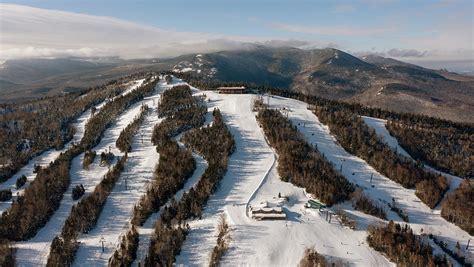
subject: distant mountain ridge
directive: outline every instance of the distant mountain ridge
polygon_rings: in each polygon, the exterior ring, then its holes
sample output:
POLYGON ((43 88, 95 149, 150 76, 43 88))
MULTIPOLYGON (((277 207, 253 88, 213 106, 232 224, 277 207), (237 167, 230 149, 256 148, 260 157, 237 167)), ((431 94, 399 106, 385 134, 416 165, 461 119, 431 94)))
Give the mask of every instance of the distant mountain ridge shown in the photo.
POLYGON ((24 59, 8 60, 0 65, 0 102, 11 101, 26 100, 46 96, 51 96, 67 92, 79 91, 89 87, 98 85, 110 80, 136 72, 149 70, 153 63, 147 60, 123 60, 115 57, 101 58, 72 58, 44 59, 24 59))
POLYGON ((433 70, 393 59, 370 55, 359 58, 342 51, 330 48, 306 50, 288 47, 276 48, 255 45, 253 49, 226 51, 212 53, 192 54, 167 59, 123 60, 116 58, 96 58, 38 59, 7 61, 0 68, 0 100, 28 99, 77 90, 96 85, 108 80, 139 71, 156 71, 169 70, 188 73, 203 79, 252 83, 286 89, 327 98, 360 103, 365 105, 397 111, 418 113, 458 121, 474 123, 474 84, 474 77, 438 70, 433 70))
POLYGON ((474 114, 474 77, 471 77, 445 71, 427 69, 419 66, 388 58, 372 55, 358 58, 342 51, 330 48, 324 49, 303 50, 294 48, 274 48, 261 47, 250 51, 228 51, 199 55, 206 64, 198 66, 189 63, 185 68, 176 68, 183 61, 192 62, 195 55, 188 55, 175 59, 175 71, 187 72, 204 78, 225 81, 245 82, 284 88, 308 94, 351 102, 358 102, 365 105, 403 112, 420 113, 452 120, 474 123, 474 118, 469 114, 474 114))

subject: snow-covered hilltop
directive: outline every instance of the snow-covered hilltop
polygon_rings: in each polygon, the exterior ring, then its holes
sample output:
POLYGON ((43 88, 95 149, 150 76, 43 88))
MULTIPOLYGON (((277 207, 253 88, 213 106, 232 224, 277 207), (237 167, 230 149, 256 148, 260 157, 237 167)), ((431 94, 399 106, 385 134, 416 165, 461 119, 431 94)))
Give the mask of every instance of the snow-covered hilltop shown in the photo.
MULTIPOLYGON (((367 240, 371 227, 385 225, 390 221, 409 226, 420 243, 432 246, 433 254, 444 257, 455 266, 462 265, 457 257, 464 257, 467 265, 473 264, 474 246, 469 244, 473 238, 468 232, 441 216, 441 205, 447 196, 433 210, 419 199, 414 188, 406 188, 380 172, 366 161, 345 149, 326 125, 322 123, 305 102, 273 95, 241 94, 220 94, 215 91, 202 91, 190 85, 195 102, 208 108, 200 127, 190 127, 171 139, 183 150, 189 151, 195 163, 194 172, 184 182, 181 188, 173 188, 173 194, 152 211, 142 225, 133 226, 137 233, 135 244, 124 244, 122 240, 132 227, 132 218, 141 198, 148 193, 161 157, 159 148, 153 142, 155 128, 166 120, 180 117, 176 114, 158 118, 157 111, 165 91, 188 83, 175 77, 170 81, 161 76, 159 81, 150 95, 126 108, 108 127, 98 144, 92 148, 98 153, 109 152, 122 157, 126 154, 117 148, 116 141, 123 129, 133 121, 145 104, 151 107, 133 137, 125 166, 107 198, 92 229, 78 234, 73 266, 107 266, 113 256, 125 262, 124 255, 116 256, 120 249, 135 251, 125 265, 143 266, 158 240, 164 236, 157 236, 157 229, 185 231, 184 241, 169 265, 186 266, 206 266, 210 264, 211 255, 215 255, 218 242, 223 239, 218 224, 224 217, 230 238, 219 258, 219 264, 226 266, 296 266, 305 255, 305 249, 313 248, 330 262, 350 266, 395 266, 389 255, 375 249, 367 240), (355 208, 351 200, 343 201, 328 207, 306 189, 282 180, 279 160, 283 155, 270 142, 257 118, 258 109, 253 105, 260 100, 266 108, 276 110, 291 123, 291 127, 310 148, 318 151, 335 172, 348 181, 386 214, 386 218, 375 217, 355 208), (188 207, 180 201, 196 189, 214 162, 181 138, 189 132, 212 128, 216 117, 212 115, 215 109, 219 109, 224 124, 232 135, 235 147, 228 159, 226 171, 213 189, 204 190, 209 194, 203 207, 196 206, 188 207), (177 215, 176 207, 195 212, 201 208, 200 216, 177 215), (172 219, 166 218, 170 225, 163 226, 155 224, 164 220, 163 216, 176 216, 172 219), (404 218, 393 208, 398 208, 409 220, 404 218), (449 250, 456 254, 445 254, 449 250)), ((71 182, 57 209, 47 223, 32 237, 24 241, 14 242, 16 264, 20 266, 43 266, 47 264, 53 238, 60 235, 73 206, 81 201, 72 199, 73 186, 83 184, 86 197, 91 194, 109 170, 97 157, 87 169, 83 168, 84 152, 71 161, 69 170, 71 182)), ((91 110, 86 110, 73 124, 76 129, 73 139, 60 151, 50 150, 34 158, 11 179, 1 184, 0 189, 13 188, 15 179, 24 174, 28 177, 28 183, 34 179, 33 164, 45 165, 82 139, 91 110)), ((384 127, 387 121, 364 116, 363 121, 392 149, 408 159, 413 160, 384 127)), ((205 67, 208 63, 202 55, 196 55, 193 61, 182 61, 174 66, 173 71, 180 73, 209 71, 206 75, 212 77, 218 70, 205 67)), ((426 172, 440 174, 449 180, 449 194, 457 189, 462 179, 424 165, 426 172)), ((122 95, 129 94, 145 81, 141 79, 130 83, 122 95)), ((0 203, 1 211, 5 211, 12 205, 12 201, 0 203)), ((291 162, 295 167, 305 171, 300 162, 291 162)), ((100 112, 104 102, 95 106, 94 112, 100 112)), ((192 105, 186 102, 181 105, 186 108, 192 105)), ((169 247, 162 247, 159 251, 166 251, 169 247)), ((336 51, 334 59, 340 58, 336 51)), ((170 247, 177 243, 169 241, 170 247)), ((24 189, 12 191, 21 193, 24 189)))

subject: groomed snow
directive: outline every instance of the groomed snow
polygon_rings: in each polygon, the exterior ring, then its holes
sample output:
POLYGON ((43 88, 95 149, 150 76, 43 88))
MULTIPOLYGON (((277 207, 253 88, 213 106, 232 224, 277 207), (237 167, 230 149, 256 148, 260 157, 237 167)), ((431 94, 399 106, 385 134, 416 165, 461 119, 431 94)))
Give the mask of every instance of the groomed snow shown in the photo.
MULTIPOLYGON (((320 123, 318 119, 311 111, 307 110, 307 104, 300 101, 278 97, 271 97, 270 102, 271 106, 277 108, 285 107, 290 108, 289 117, 303 134, 309 143, 316 144, 318 148, 327 158, 331 162, 339 169, 342 163, 342 173, 349 180, 363 189, 368 196, 383 203, 391 203, 394 198, 398 207, 402 209, 409 218, 411 228, 418 234, 422 233, 432 233, 448 244, 448 247, 454 250, 457 240, 464 249, 468 241, 472 236, 455 225, 442 218, 436 210, 432 210, 418 199, 415 195, 415 190, 411 189, 406 189, 377 172, 363 160, 345 151, 331 134, 327 126, 320 123), (370 184, 370 177, 373 173, 373 180, 370 184)), ((389 219, 403 223, 399 217, 392 212, 387 213, 389 219)), ((464 251, 472 256, 474 249, 471 245, 468 251, 464 251)))
MULTIPOLYGON (((219 214, 225 213, 232 229, 231 233, 232 239, 229 250, 222 260, 222 265, 269 266, 295 266, 301 258, 306 247, 316 247, 317 251, 331 259, 359 266, 385 266, 394 265, 383 256, 366 245, 367 226, 380 223, 380 219, 355 211, 348 202, 331 208, 332 212, 341 207, 358 222, 357 230, 351 230, 342 226, 334 218, 330 224, 316 211, 308 210, 303 207, 308 198, 302 189, 281 181, 273 163, 274 153, 266 143, 263 134, 257 124, 251 109, 254 95, 221 95, 206 91, 204 92, 211 100, 210 107, 219 107, 236 140, 237 151, 230 157, 228 171, 216 193, 212 195, 201 220, 190 221, 191 230, 177 259, 176 265, 193 266, 203 266, 208 264, 209 256, 218 236, 215 230, 219 214), (246 216, 246 204, 249 199, 252 206, 260 205, 264 201, 277 202, 278 193, 289 197, 289 202, 283 205, 288 217, 286 221, 254 221, 246 216)), ((310 144, 317 144, 319 150, 339 169, 342 163, 342 174, 349 180, 364 190, 368 196, 386 208, 388 219, 403 223, 399 217, 388 209, 387 203, 391 203, 393 196, 398 206, 410 217, 410 226, 418 233, 432 233, 438 236, 452 248, 458 240, 463 248, 471 236, 453 224, 448 222, 432 211, 415 196, 414 190, 406 189, 377 172, 363 160, 348 153, 339 145, 326 126, 322 125, 311 111, 307 110, 307 104, 296 100, 271 96, 269 103, 272 108, 290 108, 289 117, 310 144), (369 182, 373 173, 373 182, 369 182)), ((439 248, 435 246, 435 252, 441 252, 439 248)), ((472 246, 467 253, 472 253, 472 246)))
POLYGON ((229 168, 216 193, 212 195, 205 209, 202 220, 194 220, 189 223, 191 230, 177 259, 177 265, 203 266, 208 264, 209 255, 216 243, 217 237, 215 230, 219 215, 224 212, 231 226, 231 247, 222 260, 222 265, 267 266, 296 266, 302 257, 305 248, 315 246, 319 252, 345 262, 349 261, 359 265, 386 266, 390 264, 385 258, 364 244, 365 233, 360 231, 355 232, 339 225, 335 219, 329 224, 315 212, 305 210, 303 206, 307 199, 302 189, 281 181, 276 170, 275 154, 266 142, 263 132, 259 127, 252 111, 254 95, 221 95, 206 90, 205 94, 211 99, 210 106, 219 108, 236 141, 236 150, 229 160, 229 168), (252 206, 257 206, 263 201, 274 201, 278 194, 289 196, 290 201, 283 206, 289 219, 281 221, 256 221, 247 217, 246 208, 249 201, 252 206))
MULTIPOLYGON (((143 263, 148 251, 154 230, 153 226, 159 218, 162 208, 159 212, 153 213, 143 226, 137 228, 139 235, 139 244, 137 253, 137 257, 132 265, 137 267, 139 263, 143 263)), ((193 157, 196 163, 196 169, 193 174, 186 182, 183 188, 174 195, 174 200, 179 201, 185 192, 187 192, 196 185, 200 178, 207 168, 208 166, 207 162, 200 156, 194 153, 193 152, 193 157)), ((169 201, 162 207, 168 206, 171 202, 169 201)), ((179 146, 183 146, 182 142, 179 146)))
MULTIPOLYGON (((212 195, 203 213, 202 220, 195 220, 190 222, 191 231, 187 237, 181 253, 177 258, 177 265, 191 265, 202 266, 207 265, 208 256, 216 242, 215 228, 219 215, 223 212, 230 214, 231 227, 237 229, 245 236, 257 235, 257 231, 247 224, 252 222, 246 215, 246 206, 248 200, 274 162, 275 158, 273 152, 267 144, 252 112, 253 98, 249 95, 229 95, 224 97, 213 92, 205 91, 205 93, 211 101, 208 105, 209 109, 219 108, 227 125, 234 137, 236 144, 236 149, 229 159, 227 173, 222 180, 216 193, 212 195)), ((258 254, 266 255, 248 246, 241 260, 231 262, 246 265, 249 260, 258 254)), ((234 230, 232 232, 233 244, 239 240, 234 230)), ((264 248, 261 244, 253 248, 264 248)), ((223 265, 229 264, 226 260, 223 265)))
MULTIPOLYGON (((154 230, 153 226, 160 217, 160 211, 166 206, 170 204, 169 200, 162 208, 159 212, 153 213, 145 222, 143 226, 137 227, 137 230, 139 234, 139 241, 136 260, 134 261, 133 266, 138 266, 139 263, 143 262, 148 252, 148 249, 150 245, 152 235, 154 230)), ((179 201, 184 193, 188 191, 195 186, 199 179, 207 168, 208 166, 207 162, 199 155, 195 153, 191 153, 194 159, 196 164, 196 168, 193 174, 185 183, 182 189, 177 192, 174 196, 175 201, 179 201)), ((167 85, 166 83, 160 83, 160 86, 165 90, 175 86, 187 84, 179 79, 174 78, 171 84, 167 85)), ((212 113, 210 116, 208 111, 206 115, 205 125, 209 124, 212 118, 212 113)), ((182 135, 182 134, 174 138, 177 140, 180 147, 184 147, 184 144, 179 141, 182 135)), ((154 171, 154 167, 152 171, 154 171)))
MULTIPOLYGON (((363 120, 369 127, 373 128, 378 136, 390 147, 395 151, 401 155, 406 157, 412 159, 412 158, 399 144, 396 138, 390 135, 389 131, 387 130, 386 126, 387 120, 377 118, 362 116, 363 120)), ((460 177, 449 174, 438 170, 425 164, 424 166, 425 170, 444 176, 447 180, 449 184, 449 188, 447 194, 446 192, 445 197, 451 192, 457 189, 461 183, 463 179, 460 177)), ((435 209, 437 213, 441 212, 441 201, 435 209)))
MULTIPOLYGON (((0 202, 0 214, 9 208, 14 200, 16 200, 18 194, 23 194, 24 190, 28 187, 32 180, 36 179, 36 174, 33 172, 35 164, 44 167, 48 165, 58 157, 62 153, 72 147, 72 144, 80 142, 84 134, 85 125, 90 117, 91 109, 88 109, 80 115, 72 125, 75 130, 73 137, 61 150, 50 149, 33 158, 13 176, 3 183, 0 184, 0 190, 11 189, 13 196, 12 200, 4 202, 0 202), (23 175, 27 176, 27 182, 21 189, 16 189, 15 184, 17 179, 23 175)), ((127 94, 142 84, 144 79, 139 80, 128 83, 128 88, 121 94, 123 95, 127 94)), ((97 111, 105 105, 105 101, 95 106, 97 111)))
MULTIPOLYGON (((98 219, 96 227, 87 234, 82 235, 79 240, 80 244, 76 257, 75 266, 106 266, 111 255, 120 241, 121 234, 125 233, 128 228, 134 205, 145 191, 146 185, 152 178, 154 170, 159 158, 158 154, 155 147, 151 142, 151 138, 154 126, 161 121, 156 114, 156 108, 152 108, 152 110, 146 117, 133 139, 132 148, 124 169, 112 192, 108 197, 105 205, 98 219), (104 241, 104 252, 102 252, 101 241, 104 241)), ((154 102, 158 103, 158 99, 161 88, 157 87, 154 96, 146 98, 143 102, 151 108, 157 106, 152 103, 154 102)))
MULTIPOLYGON (((84 153, 72 159, 70 172, 71 180, 71 184, 65 193, 59 207, 44 227, 38 231, 36 235, 28 241, 15 243, 17 249, 16 254, 17 265, 22 266, 41 266, 46 264, 47 259, 53 238, 60 233, 65 221, 69 214, 71 207, 77 202, 72 200, 72 188, 79 184, 83 184, 86 190, 86 194, 90 193, 99 182, 108 170, 108 168, 99 166, 99 160, 100 156, 96 157, 95 161, 89 166, 89 170, 83 170, 82 165, 84 153)), ((126 111, 106 130, 100 143, 94 149, 98 155, 102 152, 111 149, 115 155, 121 155, 120 151, 115 147, 115 142, 121 132, 132 120, 139 113, 141 102, 133 105, 126 111)), ((138 83, 133 83, 128 90, 124 91, 125 94, 137 88, 141 83, 139 80, 138 83)))
MULTIPOLYGON (((395 266, 384 257, 366 244, 367 226, 382 221, 354 210, 348 202, 337 205, 330 210, 343 209, 357 220, 357 230, 341 226, 335 216, 329 224, 317 210, 304 209, 304 203, 309 199, 303 189, 281 181, 277 172, 276 154, 266 141, 263 132, 258 125, 252 108, 255 95, 228 95, 194 89, 195 94, 206 94, 209 100, 205 125, 212 122, 211 111, 218 106, 236 142, 236 150, 229 159, 228 170, 215 194, 211 196, 200 219, 189 221, 191 230, 176 260, 176 266, 208 266, 209 255, 217 240, 216 226, 219 216, 224 213, 231 227, 231 241, 229 250, 222 260, 222 266, 297 266, 306 247, 315 247, 318 252, 333 260, 357 266, 395 266), (264 201, 281 202, 288 219, 279 221, 257 221, 248 217, 247 210, 249 206, 259 206, 264 201), (290 198, 288 203, 277 198, 279 193, 290 198)), ((389 219, 403 223, 397 215, 389 210, 387 205, 394 198, 396 203, 409 217, 411 226, 416 233, 431 233, 440 237, 452 250, 458 240, 463 249, 471 236, 456 226, 441 218, 437 210, 431 210, 416 197, 413 189, 406 189, 377 172, 363 160, 346 152, 331 134, 327 126, 321 124, 316 116, 307 109, 307 104, 296 100, 279 97, 265 97, 272 108, 286 108, 290 119, 310 144, 315 145, 338 170, 342 168, 342 174, 350 181, 362 189, 372 199, 385 207, 389 219)), ((154 112, 148 116, 135 137, 133 147, 124 171, 107 201, 96 227, 89 234, 80 236, 80 245, 75 264, 79 266, 105 266, 114 249, 119 243, 120 235, 126 232, 134 205, 145 190, 146 184, 150 181, 159 156, 149 141, 153 125, 159 122, 154 112), (103 254, 100 241, 103 236, 105 240, 105 251, 103 254), (124 179, 132 189, 124 190, 124 179), (142 132, 145 142, 141 143, 142 132)), ((59 234, 72 205, 71 192, 73 186, 82 183, 86 188, 86 193, 90 193, 107 171, 107 167, 99 167, 97 158, 88 171, 82 169, 82 154, 73 160, 71 170, 71 186, 65 194, 60 207, 42 230, 30 241, 17 243, 17 264, 21 266, 45 265, 52 239, 59 234)), ((115 155, 122 155, 114 145, 120 132, 139 112, 141 102, 129 107, 106 132, 100 143, 95 149, 99 154, 110 147, 115 155)), ((146 256, 154 224, 159 217, 158 211, 152 215, 138 231, 140 235, 137 259, 133 265, 137 266, 146 256)), ((195 185, 207 167, 205 159, 193 153, 198 167, 186 184, 174 197, 179 200, 183 194, 195 185)), ((175 78, 169 86, 160 80, 153 97, 142 100, 155 108, 156 103, 152 103, 162 90, 186 83, 175 78)), ((384 122, 368 121, 369 125, 387 139, 387 143, 402 153, 397 143, 384 133, 384 122)), ((472 256, 474 249, 472 245, 467 253, 472 256)), ((435 246, 437 254, 442 251, 435 246)))

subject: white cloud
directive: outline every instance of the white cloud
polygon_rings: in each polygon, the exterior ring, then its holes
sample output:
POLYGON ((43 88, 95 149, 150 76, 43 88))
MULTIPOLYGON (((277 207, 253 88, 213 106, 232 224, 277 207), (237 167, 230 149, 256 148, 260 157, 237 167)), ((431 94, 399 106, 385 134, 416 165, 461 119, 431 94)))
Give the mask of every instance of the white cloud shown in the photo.
POLYGON ((426 51, 421 51, 414 49, 392 49, 386 52, 388 56, 393 57, 401 58, 404 57, 422 57, 426 56, 428 52, 426 51))
MULTIPOLYGON (((418 35, 404 33, 405 25, 391 23, 370 27, 359 27, 352 25, 304 25, 267 22, 255 19, 258 24, 285 32, 290 36, 294 33, 301 33, 304 40, 280 40, 266 36, 259 37, 237 36, 199 32, 183 32, 166 30, 158 27, 142 25, 114 18, 97 16, 8 4, 0 4, 0 61, 13 58, 78 56, 82 57, 97 56, 118 56, 125 58, 171 57, 187 53, 210 52, 222 50, 253 49, 255 43, 271 46, 290 46, 307 48, 326 47, 336 47, 357 52, 363 51, 365 46, 379 46, 370 53, 380 53, 386 56, 409 60, 474 60, 473 39, 474 28, 471 17, 460 14, 440 18, 431 28, 418 35)), ((349 11, 351 7, 339 7, 339 11, 349 11)))
POLYGON ((36 57, 91 56, 119 56, 126 58, 170 57, 188 53, 236 49, 248 49, 253 46, 248 42, 270 44, 274 46, 303 45, 307 43, 293 40, 272 40, 272 38, 259 37, 233 36, 195 32, 186 32, 170 31, 159 28, 134 23, 109 17, 102 17, 54 10, 50 10, 10 4, 0 4, 0 60, 15 58, 36 57))

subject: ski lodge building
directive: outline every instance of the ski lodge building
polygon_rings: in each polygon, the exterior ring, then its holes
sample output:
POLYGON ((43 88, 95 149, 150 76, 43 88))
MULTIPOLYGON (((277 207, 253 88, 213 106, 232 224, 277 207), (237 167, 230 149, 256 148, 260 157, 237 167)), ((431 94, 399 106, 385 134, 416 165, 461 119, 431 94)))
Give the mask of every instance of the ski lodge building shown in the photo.
POLYGON ((246 88, 243 86, 239 87, 218 87, 217 89, 218 93, 223 94, 244 94, 246 92, 246 88))
POLYGON ((282 207, 276 206, 278 207, 271 207, 267 204, 260 207, 250 207, 250 214, 253 219, 260 220, 282 220, 286 219, 286 214, 283 210, 282 207))

